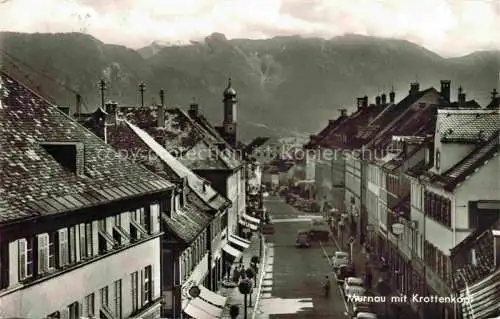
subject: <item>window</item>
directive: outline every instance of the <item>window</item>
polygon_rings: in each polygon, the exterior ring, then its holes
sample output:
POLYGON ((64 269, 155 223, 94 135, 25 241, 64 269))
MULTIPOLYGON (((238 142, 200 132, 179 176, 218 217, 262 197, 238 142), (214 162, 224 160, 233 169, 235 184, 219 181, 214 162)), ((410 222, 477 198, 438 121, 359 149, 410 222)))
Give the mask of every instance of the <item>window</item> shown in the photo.
POLYGON ((85 297, 84 302, 84 315, 87 317, 93 317, 95 314, 95 296, 93 293, 85 297))
POLYGON ((122 225, 121 214, 118 214, 114 216, 114 226, 120 227, 122 225))
POLYGON ((145 215, 144 208, 140 208, 135 211, 136 212, 131 212, 130 229, 130 236, 132 240, 136 240, 143 236, 145 236, 148 234, 148 230, 144 228, 146 223, 145 220, 145 215))
POLYGON ((101 307, 108 308, 109 306, 109 301, 108 288, 107 286, 100 289, 100 301, 101 307))
POLYGON ((120 319, 122 316, 122 295, 121 297, 122 291, 122 285, 121 280, 118 280, 114 282, 114 299, 115 297, 114 304, 114 311, 115 317, 116 319, 120 319))
POLYGON ((435 166, 436 164, 436 169, 439 170, 440 168, 440 151, 438 150, 436 150, 436 161, 435 166))
POLYGON ((25 239, 23 238, 18 241, 19 267, 19 280, 24 280, 33 276, 33 239, 29 238, 25 239))
POLYGON ((38 274, 42 274, 47 272, 49 268, 49 237, 47 233, 43 234, 37 235, 38 261, 38 274))
POLYGON ((59 249, 58 264, 59 267, 63 267, 68 264, 69 257, 68 250, 68 234, 67 229, 60 229, 58 232, 59 249))
POLYGON ((144 295, 143 301, 143 305, 144 305, 152 301, 152 277, 151 279, 152 274, 152 270, 151 266, 147 266, 144 270, 144 274, 143 293, 144 291, 143 297, 144 295))
POLYGON ((138 310, 138 301, 139 297, 138 290, 138 272, 135 272, 131 274, 131 288, 132 306, 132 310, 133 312, 138 310))
POLYGON ((80 317, 79 310, 79 306, 78 302, 75 302, 68 306, 69 314, 69 319, 79 319, 80 317))
POLYGON ((55 268, 56 250, 55 252, 56 238, 56 233, 53 233, 49 234, 49 258, 48 262, 49 266, 49 269, 53 269, 55 268))
POLYGON ((93 254, 93 236, 92 223, 88 223, 86 224, 85 225, 86 247, 87 245, 86 249, 87 257, 91 257, 93 254))
POLYGON ((76 228, 77 227, 73 226, 69 228, 69 263, 71 264, 76 263, 76 249, 77 251, 76 245, 77 241, 76 232, 76 228))
POLYGON ((473 266, 477 266, 477 260, 476 251, 475 249, 471 249, 471 263, 473 266))

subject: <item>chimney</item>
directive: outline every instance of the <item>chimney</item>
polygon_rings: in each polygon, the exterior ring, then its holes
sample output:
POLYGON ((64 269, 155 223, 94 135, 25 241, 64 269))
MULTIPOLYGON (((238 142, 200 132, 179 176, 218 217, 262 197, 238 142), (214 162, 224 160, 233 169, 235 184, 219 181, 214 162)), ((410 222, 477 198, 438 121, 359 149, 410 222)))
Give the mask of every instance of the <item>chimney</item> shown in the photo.
POLYGON ((381 97, 380 96, 376 96, 375 100, 376 102, 376 106, 379 106, 381 103, 381 97))
POLYGON ((395 102, 395 93, 393 89, 392 89, 390 93, 389 94, 390 103, 394 104, 395 102))
POLYGON ((364 98, 362 97, 358 97, 357 100, 357 108, 359 109, 363 108, 364 104, 364 98))
POLYGON ((493 89, 491 93, 491 107, 494 108, 498 108, 500 106, 499 99, 497 97, 498 93, 496 89, 493 89))
POLYGON ((419 83, 417 82, 412 82, 414 83, 410 83, 410 88, 409 95, 414 95, 419 92, 419 83))
POLYGON ((157 127, 164 127, 165 125, 165 93, 163 89, 161 89, 159 93, 160 97, 160 104, 157 109, 157 127))
POLYGON ((441 95, 445 100, 449 102, 450 100, 450 91, 451 81, 449 80, 441 80, 441 95))
POLYGON ((339 112, 340 112, 340 116, 343 117, 347 117, 347 109, 340 109, 339 112))
POLYGON ((194 100, 190 105, 189 111, 188 112, 189 116, 193 118, 194 119, 198 117, 199 115, 199 106, 194 100))
POLYGON ((383 105, 387 104, 387 96, 384 92, 381 96, 381 102, 383 105))
POLYGON ((105 111, 107 114, 106 118, 106 122, 109 124, 112 123, 116 123, 117 113, 117 103, 112 101, 108 101, 105 105, 105 111))
POLYGON ((368 98, 369 97, 365 96, 363 98, 363 107, 368 107, 368 98))
POLYGON ((82 99, 80 94, 76 94, 76 107, 77 119, 79 119, 82 112, 82 99))
POLYGON ((466 95, 463 91, 463 88, 460 86, 458 90, 458 107, 465 107, 466 105, 466 95))

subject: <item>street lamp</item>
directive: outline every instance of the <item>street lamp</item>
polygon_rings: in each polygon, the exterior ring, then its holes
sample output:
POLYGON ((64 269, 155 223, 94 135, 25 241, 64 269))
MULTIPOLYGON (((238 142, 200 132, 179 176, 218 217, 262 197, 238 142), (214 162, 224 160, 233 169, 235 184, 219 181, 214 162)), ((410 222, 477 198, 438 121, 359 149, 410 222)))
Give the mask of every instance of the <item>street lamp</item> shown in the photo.
POLYGON ((392 225, 392 232, 396 237, 396 244, 397 248, 396 251, 397 255, 396 260, 396 268, 400 274, 402 274, 401 270, 398 268, 400 268, 399 257, 399 240, 400 236, 404 231, 404 225, 400 223, 395 223, 393 224, 392 225))

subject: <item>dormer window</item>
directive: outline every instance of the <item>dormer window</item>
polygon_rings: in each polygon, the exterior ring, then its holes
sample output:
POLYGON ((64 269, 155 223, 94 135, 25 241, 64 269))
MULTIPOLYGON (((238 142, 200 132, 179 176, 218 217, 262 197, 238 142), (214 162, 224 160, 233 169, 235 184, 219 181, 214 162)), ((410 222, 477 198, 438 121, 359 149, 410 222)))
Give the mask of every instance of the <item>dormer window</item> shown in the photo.
POLYGON ((43 148, 46 151, 64 168, 68 170, 77 175, 83 175, 84 171, 84 144, 76 142, 71 143, 63 142, 46 142, 40 144, 43 148))
POLYGON ((440 168, 440 151, 438 150, 436 150, 436 154, 435 165, 437 170, 441 169, 440 168))

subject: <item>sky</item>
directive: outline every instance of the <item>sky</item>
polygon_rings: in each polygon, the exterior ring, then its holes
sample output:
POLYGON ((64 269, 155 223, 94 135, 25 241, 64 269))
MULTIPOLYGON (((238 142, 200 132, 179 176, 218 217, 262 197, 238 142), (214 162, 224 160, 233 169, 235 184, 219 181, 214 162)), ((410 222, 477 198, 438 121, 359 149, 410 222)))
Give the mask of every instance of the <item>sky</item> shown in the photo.
POLYGON ((347 33, 406 39, 447 57, 464 55, 477 50, 500 50, 500 0, 0 0, 0 30, 23 32, 86 32, 107 43, 120 44, 136 49, 157 41, 179 44, 202 39, 213 32, 223 33, 228 38, 245 38, 258 39, 289 35, 329 38, 347 33))

